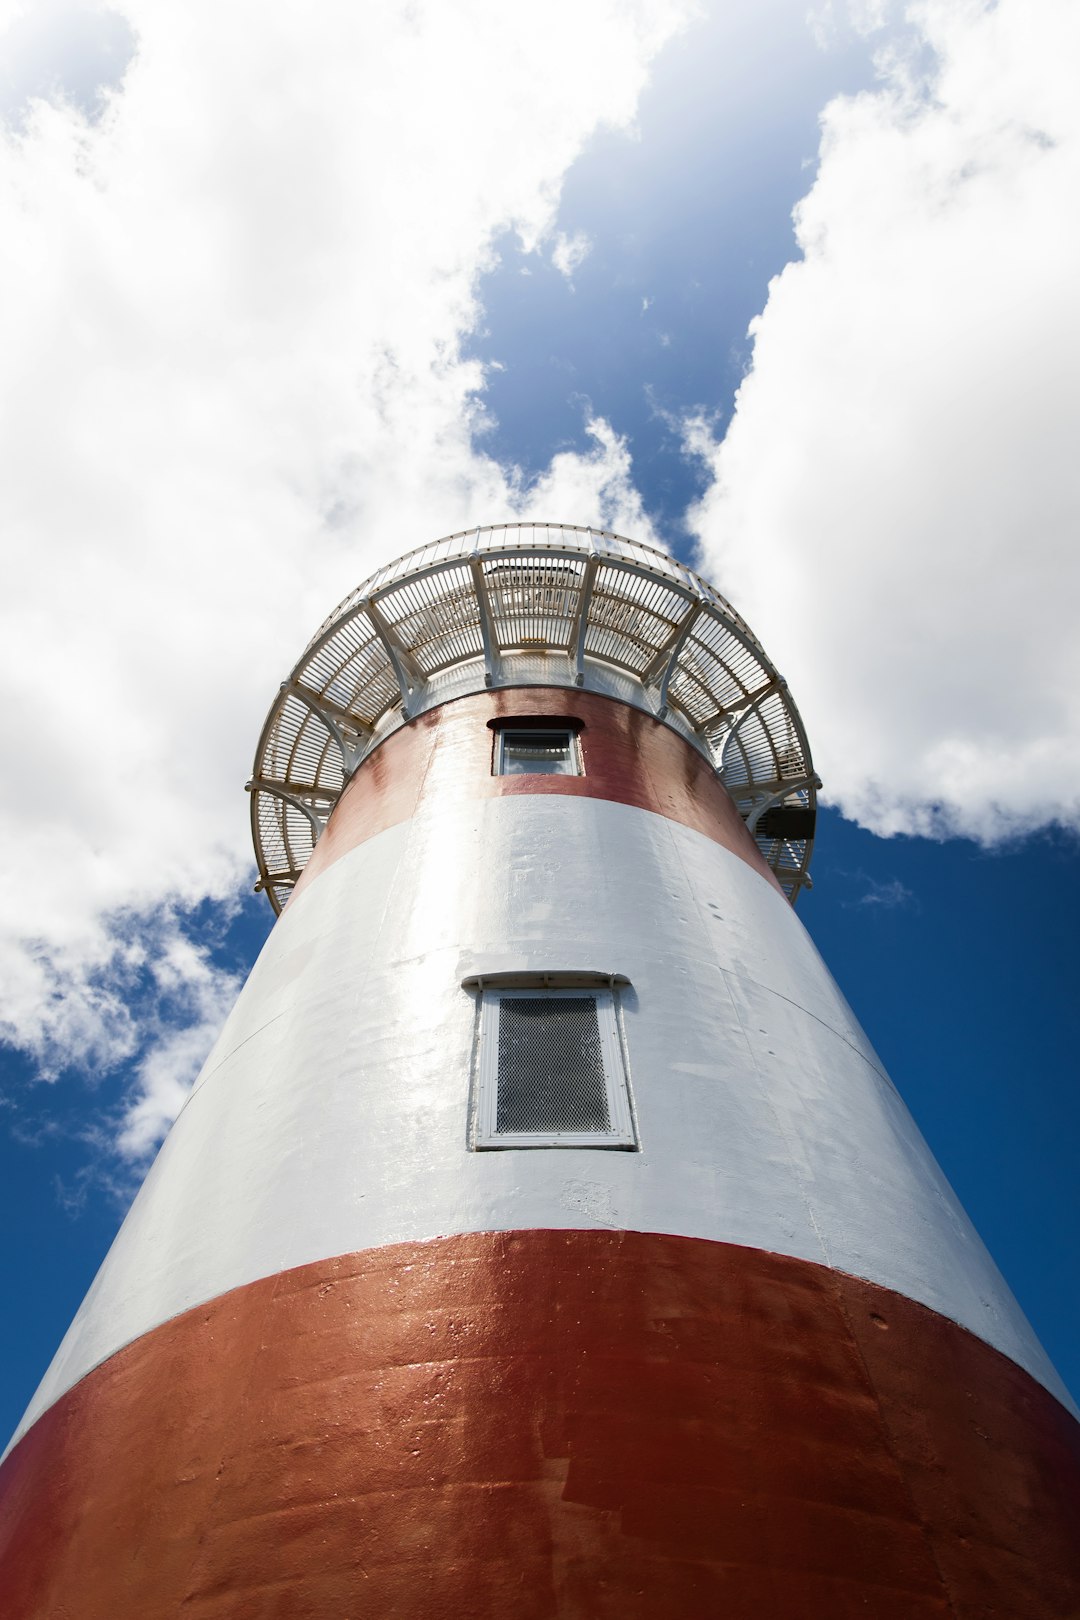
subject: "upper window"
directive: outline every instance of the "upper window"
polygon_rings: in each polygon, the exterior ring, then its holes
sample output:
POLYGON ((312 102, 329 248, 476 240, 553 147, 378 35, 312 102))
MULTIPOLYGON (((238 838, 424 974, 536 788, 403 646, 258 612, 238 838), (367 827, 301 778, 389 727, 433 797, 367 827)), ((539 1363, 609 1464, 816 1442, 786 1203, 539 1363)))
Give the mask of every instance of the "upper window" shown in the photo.
POLYGON ((483 993, 479 1062, 477 1147, 485 1148, 540 1147, 635 1147, 635 1141, 613 996, 611 990, 495 990, 483 993))
POLYGON ((496 733, 494 775, 543 774, 581 775, 582 771, 579 744, 573 728, 553 726, 549 729, 501 729, 496 733))

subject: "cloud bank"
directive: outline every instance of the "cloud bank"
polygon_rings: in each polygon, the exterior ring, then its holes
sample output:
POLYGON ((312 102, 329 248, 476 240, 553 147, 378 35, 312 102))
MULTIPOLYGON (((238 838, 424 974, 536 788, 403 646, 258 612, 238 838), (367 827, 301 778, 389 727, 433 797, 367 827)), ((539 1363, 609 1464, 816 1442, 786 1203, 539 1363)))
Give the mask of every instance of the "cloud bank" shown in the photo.
POLYGON ((42 63, 40 36, 21 7, 7 9, 6 123, 0 135, 0 340, 5 358, 0 433, 7 465, 0 500, 7 559, 0 622, 3 892, 0 921, 1 1032, 49 1068, 133 1063, 139 1078, 120 1147, 139 1156, 174 1111, 224 1009, 206 951, 191 944, 184 916, 203 899, 234 895, 250 863, 243 780, 268 700, 315 624, 372 566, 438 534, 478 522, 541 513, 649 533, 619 438, 596 421, 588 453, 559 455, 535 488, 483 455, 482 369, 462 358, 461 341, 478 320, 475 286, 507 229, 532 246, 552 240, 562 177, 597 128, 629 126, 653 57, 689 13, 684 0, 556 0, 534 12, 487 0, 302 9, 200 0, 174 8, 122 0, 110 9, 77 8, 88 42, 80 62, 42 63), (177 1031, 153 1059, 146 1055, 155 1017, 133 1023, 127 993, 152 948, 177 1031))
POLYGON ((1080 825, 1080 638, 1075 631, 1080 585, 1080 319, 1076 310, 1080 271, 1080 106, 1073 67, 1080 53, 1080 10, 1068 0, 929 0, 908 9, 909 45, 882 51, 880 87, 824 109, 819 174, 795 215, 801 257, 772 281, 765 309, 752 325, 753 360, 722 443, 703 417, 688 424, 688 449, 704 458, 715 482, 692 516, 704 570, 715 576, 781 662, 805 717, 828 797, 877 833, 966 834, 990 842, 1053 822, 1080 825))

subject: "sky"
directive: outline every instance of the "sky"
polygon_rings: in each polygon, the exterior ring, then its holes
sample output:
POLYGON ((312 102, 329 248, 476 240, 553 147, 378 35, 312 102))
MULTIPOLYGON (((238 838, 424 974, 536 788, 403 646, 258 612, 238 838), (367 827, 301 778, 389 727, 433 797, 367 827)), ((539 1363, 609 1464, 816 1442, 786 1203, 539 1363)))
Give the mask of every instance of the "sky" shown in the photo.
POLYGON ((376 566, 444 532, 522 517, 598 524, 665 547, 709 576, 754 628, 800 705, 824 787, 812 891, 798 909, 1066 1382, 1080 1394, 1074 1250, 1078 1226, 1074 923, 1080 890, 1078 457, 1080 111, 1073 82, 1080 14, 1072 0, 831 0, 551 0, 541 9, 472 0, 303 8, 191 0, 184 7, 0 0, 0 511, 5 587, 0 603, 0 1014, 1 1430, 13 1429, 270 927, 269 905, 255 894, 244 785, 266 707, 326 612, 376 566))

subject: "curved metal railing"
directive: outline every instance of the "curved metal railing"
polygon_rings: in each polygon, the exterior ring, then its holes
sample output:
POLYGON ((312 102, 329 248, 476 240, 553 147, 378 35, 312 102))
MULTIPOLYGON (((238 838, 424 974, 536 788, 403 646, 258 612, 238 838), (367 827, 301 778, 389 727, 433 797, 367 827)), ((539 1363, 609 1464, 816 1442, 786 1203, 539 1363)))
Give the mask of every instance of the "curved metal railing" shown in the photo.
POLYGON ((462 691, 523 684, 574 685, 620 695, 678 730, 713 763, 790 900, 808 885, 818 782, 800 716, 783 682, 747 624, 712 586, 663 552, 605 531, 566 525, 515 522, 462 531, 411 552, 376 572, 335 609, 307 646, 270 710, 259 741, 250 789, 253 837, 262 887, 279 912, 304 867, 346 780, 372 749, 412 717, 462 691))

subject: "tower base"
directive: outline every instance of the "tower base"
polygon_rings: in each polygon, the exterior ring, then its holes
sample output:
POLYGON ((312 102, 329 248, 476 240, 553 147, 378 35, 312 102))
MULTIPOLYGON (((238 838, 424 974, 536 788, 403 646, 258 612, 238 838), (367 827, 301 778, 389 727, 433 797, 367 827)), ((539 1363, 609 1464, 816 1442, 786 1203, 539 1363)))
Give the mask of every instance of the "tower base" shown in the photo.
POLYGON ((146 1334, 87 1375, 34 1424, 0 1469, 0 1581, 8 1620, 195 1617, 206 1620, 373 1616, 381 1620, 544 1620, 553 1616, 662 1620, 866 1620, 1059 1618, 1075 1614, 1080 1583, 1080 1425, 1026 1372, 962 1328, 893 1292, 810 1263, 733 1245, 663 1235, 589 1230, 480 1234, 398 1245, 311 1264, 233 1291, 146 1334))

